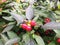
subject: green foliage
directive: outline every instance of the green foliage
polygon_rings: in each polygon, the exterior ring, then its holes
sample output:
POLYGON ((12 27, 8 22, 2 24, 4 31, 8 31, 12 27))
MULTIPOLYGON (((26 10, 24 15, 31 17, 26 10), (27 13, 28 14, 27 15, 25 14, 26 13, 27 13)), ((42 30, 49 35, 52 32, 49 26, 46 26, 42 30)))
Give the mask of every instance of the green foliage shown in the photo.
POLYGON ((40 36, 34 35, 33 39, 34 37, 35 41, 36 39, 37 45, 45 45, 43 40, 40 36))
POLYGON ((2 10, 0 12, 0 45, 12 45, 16 43, 20 45, 58 45, 56 42, 56 39, 59 38, 60 38, 60 30, 59 32, 60 28, 60 22, 59 24, 60 20, 60 8, 59 10, 60 6, 58 3, 59 2, 60 3, 59 1, 55 0, 39 0, 35 1, 35 0, 30 1, 32 0, 27 1, 29 0, 24 0, 24 2, 21 0, 15 1, 17 0, 7 0, 7 1, 1 4, 0 3, 0 8, 2 8, 2 10), (32 27, 32 31, 30 32, 25 31, 27 30, 22 29, 22 25, 21 27, 22 24, 26 24, 30 26, 30 21, 32 20, 36 21, 36 26, 32 27), (45 24, 45 20, 43 19, 48 18, 52 21, 49 23, 45 24), (45 31, 49 30, 47 29, 50 28, 50 30, 54 30, 51 32, 46 32, 50 34, 46 35, 45 32, 45 31), (48 44, 48 41, 52 41, 51 42, 48 44), (46 26, 45 27, 45 28, 42 27, 46 26), (45 29, 46 27, 46 30, 45 29))

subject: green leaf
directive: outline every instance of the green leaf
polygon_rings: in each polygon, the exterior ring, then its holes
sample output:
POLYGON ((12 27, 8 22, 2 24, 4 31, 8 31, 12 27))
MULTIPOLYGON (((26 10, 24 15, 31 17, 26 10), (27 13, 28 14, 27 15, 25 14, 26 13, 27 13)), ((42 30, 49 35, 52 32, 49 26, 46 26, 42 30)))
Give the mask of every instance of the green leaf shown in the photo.
POLYGON ((9 40, 4 34, 1 34, 1 39, 5 42, 9 40))
POLYGON ((24 34, 23 36, 23 40, 25 43, 25 45, 36 45, 35 41, 31 38, 29 34, 24 34))
POLYGON ((6 42, 5 45, 11 45, 20 41, 20 38, 16 37, 16 38, 11 39, 6 42))
POLYGON ((56 33, 56 37, 59 37, 60 39, 60 30, 54 30, 56 33))
POLYGON ((12 39, 16 37, 18 37, 17 34, 11 31, 7 32, 7 33, 10 39, 12 39))
POLYGON ((36 21, 38 20, 39 16, 38 14, 33 20, 36 21))
POLYGON ((55 13, 59 15, 60 15, 60 10, 56 10, 55 13))
POLYGON ((47 14, 44 13, 45 12, 45 10, 37 10, 37 9, 34 9, 35 12, 34 14, 36 17, 38 15, 45 17, 49 16, 47 14), (44 11, 44 12, 43 12, 44 11))
POLYGON ((14 26, 15 25, 9 25, 1 32, 3 33, 11 30, 14 26))
POLYGON ((56 19, 60 19, 60 16, 56 15, 55 14, 56 19))
POLYGON ((11 12, 10 11, 11 16, 17 21, 17 25, 18 25, 24 21, 24 17, 21 15, 11 12))
POLYGON ((11 17, 13 16, 6 17, 8 16, 2 18, 6 19, 5 20, 9 21, 13 21, 15 20, 11 17))
POLYGON ((12 22, 8 23, 8 25, 12 25, 16 23, 15 22, 12 22))
POLYGON ((38 45, 45 45, 43 39, 39 36, 34 34, 34 37, 33 37, 36 41, 38 45))
POLYGON ((1 39, 0 40, 0 45, 4 45, 1 39))
POLYGON ((56 22, 52 21, 54 22, 50 22, 42 26, 45 30, 50 29, 60 30, 60 23, 56 22))
POLYGON ((48 17, 52 20, 50 21, 55 21, 56 19, 55 15, 57 15, 51 11, 46 13, 48 13, 48 17))
POLYGON ((19 42, 19 45, 25 45, 21 42, 19 42))
POLYGON ((55 45, 55 42, 53 40, 52 42, 47 45, 55 45))
POLYGON ((34 11, 32 7, 32 5, 29 5, 27 9, 26 10, 26 17, 29 21, 30 20, 34 17, 34 11))

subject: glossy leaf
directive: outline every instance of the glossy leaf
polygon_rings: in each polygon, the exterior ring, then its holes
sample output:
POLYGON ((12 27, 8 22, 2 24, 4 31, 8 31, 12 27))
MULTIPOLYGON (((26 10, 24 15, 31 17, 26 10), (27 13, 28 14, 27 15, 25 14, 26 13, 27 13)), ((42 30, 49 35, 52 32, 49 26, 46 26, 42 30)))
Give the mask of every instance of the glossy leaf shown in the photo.
POLYGON ((30 20, 34 17, 34 11, 32 7, 32 5, 28 5, 30 6, 26 9, 26 17, 29 21, 30 20))
POLYGON ((9 39, 3 34, 1 34, 1 36, 4 42, 8 41, 9 39))
POLYGON ((25 45, 36 45, 35 41, 27 34, 24 34, 23 36, 23 40, 25 43, 25 45))
POLYGON ((54 7, 54 2, 50 2, 50 8, 54 7))
POLYGON ((12 39, 19 36, 16 35, 18 34, 13 33, 15 32, 10 31, 8 32, 7 33, 10 39, 12 39))
POLYGON ((18 5, 19 7, 19 4, 15 2, 13 2, 8 4, 7 3, 6 7, 10 6, 14 6, 18 5))
POLYGON ((30 4, 34 4, 34 2, 38 1, 36 0, 20 0, 23 2, 29 2, 30 4))
POLYGON ((45 10, 40 10, 34 9, 34 15, 37 16, 37 15, 40 16, 47 17, 48 16, 45 12, 44 14, 45 10))
POLYGON ((60 38, 60 30, 54 30, 56 34, 56 37, 60 38))
POLYGON ((44 41, 43 40, 40 36, 36 35, 34 35, 34 39, 36 40, 37 44, 38 45, 45 45, 44 41))
POLYGON ((36 0, 29 0, 30 5, 31 4, 34 4, 34 2, 38 1, 36 0))
POLYGON ((0 45, 4 45, 1 39, 0 40, 0 45))
POLYGON ((9 25, 1 32, 3 33, 11 30, 14 26, 15 25, 9 25))
POLYGON ((7 45, 11 45, 15 43, 20 41, 20 39, 18 38, 14 38, 12 39, 11 39, 4 44, 7 45))
POLYGON ((14 19, 13 20, 12 16, 8 17, 2 17, 6 20, 9 21, 13 21, 14 19))
POLYGON ((60 23, 56 22, 50 22, 42 26, 44 29, 55 29, 60 30, 60 23))
POLYGON ((10 13, 17 22, 17 26, 18 25, 24 21, 24 17, 20 15, 16 14, 12 12, 10 12, 10 13))
POLYGON ((16 23, 15 22, 12 22, 8 23, 8 25, 12 25, 16 23))
POLYGON ((55 13, 58 15, 60 15, 60 10, 56 10, 55 13))

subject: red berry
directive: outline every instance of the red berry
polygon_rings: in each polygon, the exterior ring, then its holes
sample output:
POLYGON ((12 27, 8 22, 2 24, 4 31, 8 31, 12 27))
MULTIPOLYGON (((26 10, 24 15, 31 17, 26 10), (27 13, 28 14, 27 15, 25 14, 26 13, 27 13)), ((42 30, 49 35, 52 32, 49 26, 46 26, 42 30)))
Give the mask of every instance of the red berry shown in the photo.
POLYGON ((57 41, 57 43, 60 43, 60 38, 58 38, 57 41))
POLYGON ((30 32, 32 29, 30 26, 27 26, 26 29, 26 31, 30 32))
POLYGON ((45 33, 47 35, 53 31, 51 30, 46 30, 45 33))
POLYGON ((26 24, 22 24, 21 26, 25 31, 27 26, 26 24))
POLYGON ((46 29, 45 34, 48 35, 50 31, 48 29, 47 31, 46 29))
POLYGON ((36 22, 34 21, 32 21, 30 22, 31 26, 35 26, 36 24, 36 22))
POLYGON ((47 23, 49 23, 51 21, 50 18, 45 18, 44 22, 47 23))

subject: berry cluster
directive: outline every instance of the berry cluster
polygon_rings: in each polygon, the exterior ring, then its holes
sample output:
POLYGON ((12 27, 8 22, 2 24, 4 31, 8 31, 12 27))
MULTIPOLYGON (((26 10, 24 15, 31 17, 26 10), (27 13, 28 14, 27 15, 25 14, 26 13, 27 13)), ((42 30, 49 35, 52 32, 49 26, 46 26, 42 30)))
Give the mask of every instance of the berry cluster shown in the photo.
POLYGON ((60 43, 60 38, 58 38, 57 41, 57 43, 60 43))
POLYGON ((45 24, 51 22, 50 18, 45 18, 44 21, 45 24))
MULTIPOLYGON (((51 22, 50 18, 45 18, 44 21, 45 24, 51 22)), ((50 32, 51 34, 51 29, 50 31, 49 29, 45 31, 45 33, 47 36, 50 32)))
POLYGON ((32 26, 33 28, 36 24, 36 22, 32 20, 31 22, 30 20, 28 24, 25 23, 20 26, 25 30, 29 32, 32 30, 32 26))

